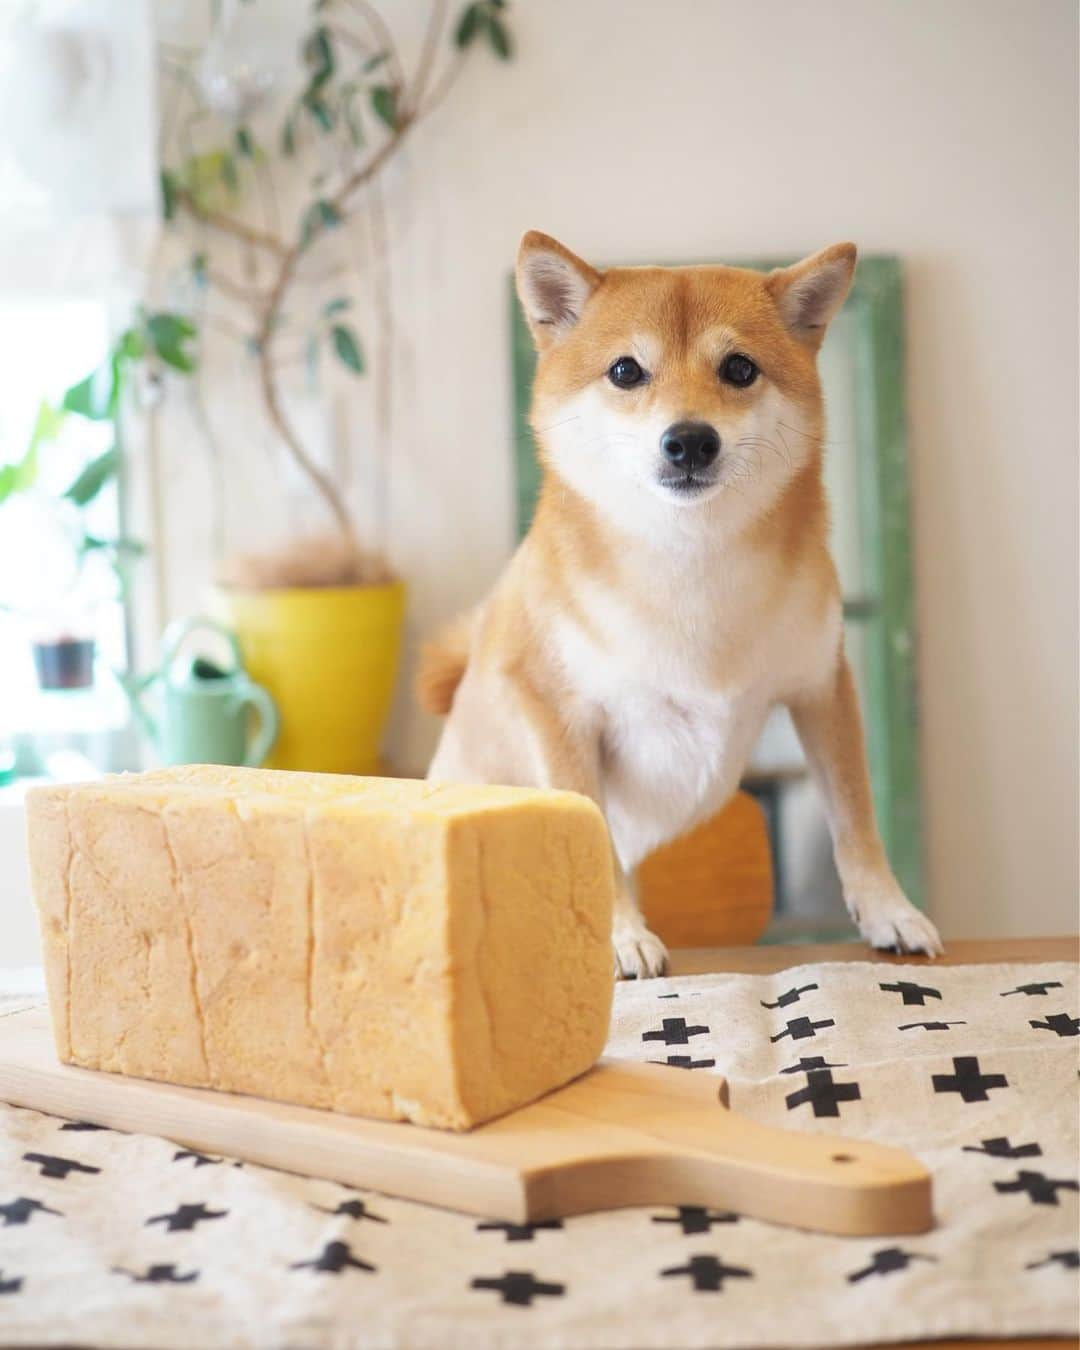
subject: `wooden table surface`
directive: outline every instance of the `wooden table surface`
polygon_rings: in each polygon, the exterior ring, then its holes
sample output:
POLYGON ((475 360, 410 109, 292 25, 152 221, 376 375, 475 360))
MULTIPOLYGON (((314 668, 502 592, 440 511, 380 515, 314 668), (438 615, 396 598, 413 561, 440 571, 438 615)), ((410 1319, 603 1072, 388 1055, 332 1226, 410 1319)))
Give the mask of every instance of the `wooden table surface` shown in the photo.
MULTIPOLYGON (((932 966, 938 962, 907 955, 901 957, 868 950, 860 941, 846 943, 673 950, 671 954, 670 974, 677 975, 717 972, 767 974, 804 964, 826 961, 869 961, 885 965, 918 963, 932 966)), ((942 964, 975 964, 1080 960, 1080 936, 1038 938, 946 941, 946 956, 937 960, 942 964)), ((891 1350, 980 1350, 1056 1350, 1080 1344, 1073 1338, 1044 1337, 1031 1339, 924 1341, 891 1345, 891 1350)))

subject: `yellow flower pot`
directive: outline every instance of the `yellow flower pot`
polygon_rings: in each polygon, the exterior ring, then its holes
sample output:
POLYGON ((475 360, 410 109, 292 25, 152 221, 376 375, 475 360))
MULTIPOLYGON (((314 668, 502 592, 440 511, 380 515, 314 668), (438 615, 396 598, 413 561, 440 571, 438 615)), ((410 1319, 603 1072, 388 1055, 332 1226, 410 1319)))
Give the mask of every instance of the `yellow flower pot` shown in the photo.
POLYGON ((267 766, 282 769, 362 774, 379 773, 379 748, 391 704, 399 660, 406 590, 401 583, 376 586, 219 592, 222 617, 236 633, 248 674, 272 694, 281 716, 281 731, 267 766))

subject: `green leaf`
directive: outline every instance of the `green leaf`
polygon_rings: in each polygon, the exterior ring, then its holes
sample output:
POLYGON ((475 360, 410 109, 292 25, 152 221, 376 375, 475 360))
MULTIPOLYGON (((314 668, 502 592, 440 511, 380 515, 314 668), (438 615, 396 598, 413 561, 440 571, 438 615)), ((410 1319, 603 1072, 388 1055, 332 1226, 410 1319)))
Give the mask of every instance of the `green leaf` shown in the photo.
POLYGON ((251 159, 255 157, 255 144, 250 131, 246 126, 241 126, 236 129, 235 138, 237 153, 244 157, 251 159))
POLYGON ((362 374, 364 370, 363 358, 356 338, 352 329, 342 324, 336 324, 331 327, 331 336, 335 351, 341 362, 356 374, 362 374))
POLYGON ((335 60, 330 31, 321 24, 311 34, 305 42, 303 52, 305 61, 312 69, 312 75, 308 91, 316 91, 331 78, 335 68, 335 60))
POLYGON ((193 278, 198 286, 205 287, 208 283, 207 269, 208 265, 208 255, 204 252, 197 252, 192 256, 190 264, 193 278))
POLYGON ((232 157, 226 150, 217 149, 190 156, 185 162, 182 179, 198 207, 204 208, 212 204, 215 198, 219 198, 222 185, 235 192, 236 166, 232 157))
POLYGON ((362 123, 356 103, 357 88, 353 85, 344 89, 342 93, 342 109, 353 145, 358 148, 364 144, 364 136, 362 123))
POLYGON ((471 3, 462 12, 454 36, 455 45, 460 49, 464 49, 472 43, 480 27, 482 11, 482 6, 478 3, 471 3))
POLYGON ((27 449, 20 460, 0 467, 0 503, 13 494, 29 489, 36 481, 40 460, 39 451, 41 446, 56 437, 65 419, 65 413, 43 400, 39 406, 39 410, 27 449))
POLYGON ((323 230, 335 227, 340 224, 343 218, 338 208, 328 199, 318 199, 307 208, 302 219, 301 236, 301 245, 306 248, 316 234, 323 230))
POLYGON ((85 533, 78 551, 84 555, 91 552, 107 550, 117 555, 126 555, 130 557, 140 557, 146 555, 147 547, 139 541, 128 537, 119 537, 115 539, 106 539, 85 533))
POLYGON ((41 401, 28 448, 23 463, 32 455, 36 454, 41 445, 56 438, 65 422, 65 411, 54 407, 45 400, 41 401))
POLYGON ((510 35, 502 20, 493 12, 486 15, 486 29, 491 47, 499 58, 503 60, 511 59, 513 51, 510 35))
POLYGON ((143 335, 137 328, 129 328, 121 334, 114 347, 114 359, 120 362, 127 362, 140 359, 145 353, 146 345, 143 335))
POLYGON ((86 465, 74 481, 64 493, 64 497, 80 507, 87 505, 101 490, 106 484, 116 477, 119 467, 119 454, 117 448, 113 447, 86 465))
POLYGON ((325 317, 329 317, 342 312, 351 307, 352 301, 346 297, 337 297, 324 305, 322 312, 325 317))
POLYGON ((304 106, 323 131, 328 133, 333 129, 335 120, 332 108, 316 94, 310 91, 304 95, 302 102, 304 106))
POLYGON ((370 95, 373 110, 377 116, 391 131, 397 128, 397 90, 391 85, 377 85, 372 87, 370 95))
POLYGON ((195 336, 197 331, 193 323, 185 317, 170 313, 161 312, 148 315, 145 322, 146 331, 155 352, 163 362, 184 373, 191 373, 195 368, 195 358, 186 348, 186 343, 195 336))
POLYGON ((160 184, 162 213, 163 219, 167 222, 174 218, 176 211, 177 193, 179 185, 175 175, 167 170, 162 170, 160 174, 160 184))
POLYGON ((317 334, 312 333, 307 339, 305 346, 305 361, 309 389, 314 390, 317 386, 319 347, 317 334))
POLYGON ((370 56, 363 65, 362 70, 364 74, 369 74, 387 61, 389 54, 385 51, 379 51, 370 56))
POLYGON ((93 420, 107 420, 112 414, 117 391, 114 371, 110 363, 105 363, 81 381, 70 387, 65 393, 62 400, 62 408, 93 420))
POLYGON ((285 121, 282 132, 282 150, 285 155, 290 156, 294 155, 296 147, 295 134, 295 126, 294 119, 290 116, 285 121))

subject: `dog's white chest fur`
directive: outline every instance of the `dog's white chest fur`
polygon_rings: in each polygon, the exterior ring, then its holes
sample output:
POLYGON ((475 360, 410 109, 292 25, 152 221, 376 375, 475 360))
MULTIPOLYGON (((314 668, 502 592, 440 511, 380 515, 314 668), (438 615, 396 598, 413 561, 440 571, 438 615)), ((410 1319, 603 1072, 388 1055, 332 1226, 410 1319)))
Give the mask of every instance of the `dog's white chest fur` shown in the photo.
POLYGON ((664 694, 654 689, 623 689, 605 705, 605 721, 601 744, 601 760, 607 817, 616 849, 624 868, 632 868, 648 853, 718 807, 734 792, 769 706, 749 693, 692 697, 664 694))
POLYGON ((652 850, 718 809, 736 788, 770 709, 780 700, 820 677, 837 646, 839 613, 822 625, 819 609, 811 622, 800 615, 802 596, 795 590, 781 612, 772 614, 767 625, 737 624, 744 636, 724 678, 716 679, 714 656, 724 628, 722 599, 701 606, 699 596, 673 608, 667 632, 640 633, 633 618, 609 596, 587 605, 593 637, 570 621, 559 625, 558 644, 563 663, 589 713, 598 722, 603 801, 615 848, 623 867, 629 870, 652 850))

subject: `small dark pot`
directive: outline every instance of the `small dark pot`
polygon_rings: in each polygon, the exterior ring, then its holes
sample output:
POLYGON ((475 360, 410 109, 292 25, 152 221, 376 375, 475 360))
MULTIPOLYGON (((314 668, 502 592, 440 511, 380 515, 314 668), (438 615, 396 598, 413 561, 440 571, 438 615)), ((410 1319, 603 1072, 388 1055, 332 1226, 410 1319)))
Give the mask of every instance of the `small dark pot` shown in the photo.
POLYGON ((94 667, 95 643, 93 639, 65 639, 46 642, 33 642, 33 652, 39 686, 43 690, 59 690, 89 688, 94 684, 94 667))

